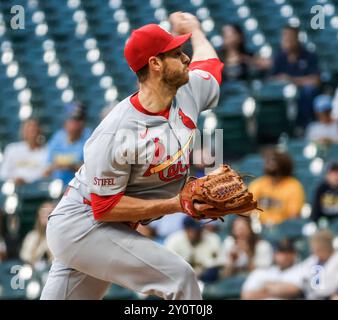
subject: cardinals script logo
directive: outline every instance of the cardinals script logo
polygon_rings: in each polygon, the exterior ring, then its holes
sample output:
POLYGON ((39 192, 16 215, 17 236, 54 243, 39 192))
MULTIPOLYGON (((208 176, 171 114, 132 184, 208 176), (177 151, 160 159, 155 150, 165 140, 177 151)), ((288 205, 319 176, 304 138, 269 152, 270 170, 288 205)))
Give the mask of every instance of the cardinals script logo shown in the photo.
POLYGON ((189 146, 193 136, 192 132, 184 146, 180 149, 172 156, 168 155, 165 157, 166 150, 164 146, 160 141, 158 137, 153 139, 155 146, 153 157, 150 165, 143 175, 145 177, 158 173, 161 180, 167 182, 180 179, 185 175, 190 165, 189 163, 185 164, 178 160, 186 153, 184 152, 189 152, 189 146))

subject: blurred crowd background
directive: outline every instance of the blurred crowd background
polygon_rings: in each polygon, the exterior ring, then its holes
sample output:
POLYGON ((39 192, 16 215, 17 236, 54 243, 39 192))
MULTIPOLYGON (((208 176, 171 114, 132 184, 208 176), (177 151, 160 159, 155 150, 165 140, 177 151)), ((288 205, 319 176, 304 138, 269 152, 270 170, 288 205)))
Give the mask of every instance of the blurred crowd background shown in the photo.
MULTIPOLYGON (((139 227, 138 231, 183 256, 196 270, 205 299, 336 299, 338 294, 338 6, 338 0, 149 0, 0 0, 0 299, 37 299, 44 283, 52 257, 46 243, 45 232, 48 216, 61 196, 65 187, 83 161, 83 145, 93 129, 118 102, 137 90, 136 78, 128 67, 123 56, 124 44, 133 29, 148 23, 157 23, 169 30, 168 15, 175 11, 187 11, 195 14, 225 65, 220 100, 217 108, 202 113, 198 125, 199 130, 207 129, 211 134, 217 129, 223 129, 223 159, 238 171, 254 176, 246 181, 264 212, 249 219, 232 215, 226 217, 224 222, 198 222, 178 213, 139 227), (11 29, 11 7, 21 4, 25 10, 25 29, 11 29), (311 20, 315 14, 310 9, 319 4, 323 14, 323 28, 314 30, 311 20)), ((147 299, 134 292, 112 285, 105 299, 147 299)), ((204 149, 196 149, 203 160, 202 165, 192 166, 192 175, 201 176, 213 159, 204 149)), ((192 53, 188 45, 185 51, 192 53)))

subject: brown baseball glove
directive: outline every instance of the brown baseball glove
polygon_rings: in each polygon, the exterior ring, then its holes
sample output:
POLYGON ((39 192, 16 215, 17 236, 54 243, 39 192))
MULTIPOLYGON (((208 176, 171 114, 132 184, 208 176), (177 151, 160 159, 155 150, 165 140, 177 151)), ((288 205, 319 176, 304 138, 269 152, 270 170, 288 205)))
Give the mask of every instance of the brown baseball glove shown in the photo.
POLYGON ((257 208, 257 202, 253 200, 253 195, 249 192, 247 187, 243 181, 241 176, 227 165, 221 165, 220 168, 201 178, 190 177, 187 181, 180 193, 180 200, 183 211, 196 219, 219 219, 223 220, 222 217, 229 214, 239 214, 245 216, 249 216, 251 211, 256 209, 260 210, 262 209, 257 208))

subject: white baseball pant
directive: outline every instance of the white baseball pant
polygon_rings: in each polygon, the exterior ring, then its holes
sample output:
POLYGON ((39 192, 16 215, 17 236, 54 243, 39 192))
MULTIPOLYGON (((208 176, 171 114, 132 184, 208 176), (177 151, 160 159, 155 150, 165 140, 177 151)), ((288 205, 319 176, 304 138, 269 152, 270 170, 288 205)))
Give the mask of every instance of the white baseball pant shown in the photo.
POLYGON ((179 256, 133 230, 128 226, 122 223, 105 223, 96 221, 93 217, 91 206, 83 203, 83 198, 76 189, 70 188, 68 194, 63 197, 49 218, 47 229, 47 239, 48 245, 54 257, 54 260, 41 296, 42 300, 51 299, 55 300, 70 299, 102 299, 111 283, 115 283, 140 293, 155 295, 165 299, 171 299, 198 300, 202 298, 195 274, 190 265, 179 256))

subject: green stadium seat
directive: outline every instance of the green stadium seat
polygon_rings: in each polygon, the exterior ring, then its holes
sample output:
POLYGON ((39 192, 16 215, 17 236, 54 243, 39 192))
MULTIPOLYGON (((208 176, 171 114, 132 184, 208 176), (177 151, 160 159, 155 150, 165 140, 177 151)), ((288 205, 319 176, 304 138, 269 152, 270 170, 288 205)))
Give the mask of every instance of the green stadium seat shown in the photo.
MULTIPOLYGON (((32 92, 33 116, 37 116, 43 124, 43 129, 48 139, 62 124, 64 103, 61 99, 62 91, 56 88, 56 76, 50 77, 47 70, 48 66, 43 60, 43 42, 48 39, 54 40, 57 56, 63 71, 69 75, 70 85, 74 91, 75 98, 84 102, 88 109, 88 118, 90 125, 94 126, 99 120, 99 111, 106 105, 105 92, 100 86, 100 77, 91 74, 92 63, 87 60, 84 44, 87 39, 94 37, 100 50, 100 59, 104 61, 106 67, 105 74, 111 76, 118 91, 118 99, 121 100, 136 90, 136 77, 130 70, 123 56, 124 45, 131 32, 121 34, 117 32, 118 22, 113 18, 117 8, 112 8, 108 0, 83 0, 78 8, 68 8, 68 0, 57 0, 39 1, 39 6, 28 6, 28 0, 0 0, 0 10, 3 14, 7 29, 4 35, 0 36, 0 46, 5 41, 10 41, 14 52, 14 59, 19 62, 19 76, 24 76, 27 80, 27 86, 32 92), (11 16, 9 9, 17 3, 25 6, 26 21, 25 30, 10 30, 9 23, 11 16), (82 36, 75 35, 76 23, 73 18, 75 10, 84 10, 88 23, 88 33, 82 36), (31 19, 37 10, 44 11, 49 33, 40 37, 35 34, 36 25, 31 19)), ((287 102, 283 93, 285 84, 268 81, 258 90, 243 82, 227 82, 222 86, 219 105, 214 111, 218 121, 218 128, 224 130, 224 155, 242 159, 235 164, 239 171, 259 177, 263 172, 263 159, 259 154, 249 154, 258 148, 256 144, 275 143, 283 132, 292 134, 293 120, 288 117, 287 102), (257 107, 255 113, 249 120, 257 126, 257 137, 248 130, 248 119, 243 115, 242 104, 250 96, 254 97, 257 107)), ((311 6, 319 2, 315 0, 305 0, 273 1, 251 0, 243 1, 205 0, 195 6, 192 1, 170 0, 163 0, 162 4, 168 14, 177 10, 195 13, 201 5, 207 7, 215 24, 214 30, 210 32, 208 36, 220 35, 222 26, 227 23, 236 23, 243 27, 249 49, 255 51, 262 45, 253 44, 252 37, 255 32, 261 32, 273 50, 279 46, 281 27, 289 20, 281 15, 281 5, 290 4, 301 21, 301 28, 307 31, 309 40, 316 45, 322 68, 328 74, 327 79, 334 88, 338 85, 337 29, 331 27, 329 21, 332 17, 326 17, 326 28, 318 32, 310 28, 308 21, 311 6), (241 5, 247 5, 250 9, 250 15, 258 21, 258 29, 253 31, 245 28, 246 18, 239 17, 238 10, 241 5)), ((18 93, 13 86, 15 79, 7 76, 7 67, 0 61, 0 146, 3 150, 7 143, 17 141, 20 127, 18 93)), ((20 236, 24 236, 34 226, 37 207, 49 197, 47 189, 38 184, 18 188, 19 203, 17 213, 20 220, 20 236)), ((307 202, 311 200, 315 189, 322 177, 313 175, 309 170, 310 160, 305 157, 303 152, 308 143, 304 141, 290 139, 287 144, 287 151, 291 154, 295 164, 295 175, 303 185, 307 196, 307 202)), ((154 18, 155 10, 149 2, 144 3, 138 0, 121 1, 121 8, 125 10, 132 29, 151 22, 159 22, 154 18)), ((277 239, 286 235, 297 237, 300 251, 304 257, 308 252, 306 242, 301 235, 302 222, 291 221, 270 230, 264 229, 262 235, 270 239, 277 239)), ((233 298, 239 296, 241 278, 222 280, 219 284, 206 285, 205 296, 210 297, 233 298)), ((137 298, 136 294, 126 289, 113 285, 107 293, 107 298, 126 299, 137 298)), ((317 155, 326 161, 338 158, 338 145, 333 145, 329 148, 319 149, 317 155)), ((3 285, 1 297, 24 297, 24 292, 13 292, 3 285)), ((232 216, 227 218, 221 232, 224 238, 229 232, 232 216)), ((203 128, 204 118, 202 115, 198 121, 198 127, 203 128)), ((6 276, 0 276, 0 283, 8 283, 6 276)), ((338 0, 331 0, 327 3, 333 3, 338 11, 338 0)), ((337 222, 330 226, 338 234, 337 222)), ((4 201, 3 195, 0 204, 4 201)))
POLYGON ((337 236, 338 236, 338 218, 334 219, 330 224, 329 227, 332 232, 337 236))
POLYGON ((135 300, 138 298, 137 297, 136 293, 130 290, 115 284, 112 284, 108 290, 104 298, 106 300, 135 300))
POLYGON ((338 157, 338 144, 333 144, 327 148, 326 151, 325 155, 325 159, 330 160, 330 159, 334 160, 332 159, 337 159, 338 157))
POLYGON ((262 238, 269 241, 273 243, 277 242, 286 238, 289 239, 302 239, 303 235, 302 231, 304 226, 308 221, 305 219, 299 218, 297 219, 293 219, 284 221, 280 224, 267 227, 268 226, 263 226, 263 229, 261 233, 262 238))
POLYGON ((213 299, 213 300, 236 299, 240 298, 241 290, 242 286, 246 278, 246 275, 236 275, 238 276, 229 277, 221 280, 215 283, 209 284, 205 284, 205 286, 202 294, 204 299, 209 300, 213 299))
POLYGON ((304 260, 305 259, 311 254, 309 244, 309 240, 306 238, 301 238, 303 239, 298 239, 294 242, 296 251, 300 260, 304 260))
POLYGON ((262 156, 258 154, 250 154, 243 158, 243 159, 239 164, 238 169, 240 172, 252 175, 254 176, 254 178, 260 177, 263 173, 264 162, 262 156))
POLYGON ((303 139, 290 139, 287 143, 287 151, 288 153, 293 155, 296 154, 303 154, 303 152, 304 148, 308 145, 308 141, 307 141, 303 139))

